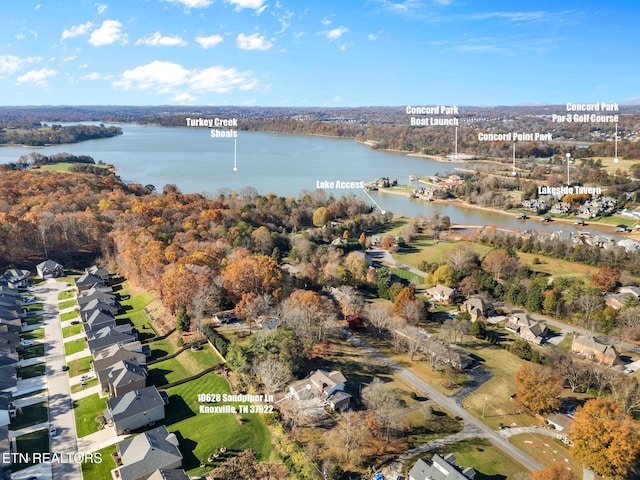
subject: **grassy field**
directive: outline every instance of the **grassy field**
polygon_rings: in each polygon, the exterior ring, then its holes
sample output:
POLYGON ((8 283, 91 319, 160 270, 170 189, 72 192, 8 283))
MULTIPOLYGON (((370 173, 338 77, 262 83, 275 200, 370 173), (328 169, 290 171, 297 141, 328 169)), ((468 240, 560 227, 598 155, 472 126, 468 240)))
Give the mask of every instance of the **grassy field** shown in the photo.
POLYGON ((91 364, 93 357, 89 356, 70 361, 66 364, 70 367, 68 373, 70 377, 72 377, 83 374, 89 372, 91 368, 91 364))
POLYGON ((76 310, 74 310, 70 312, 61 313, 60 318, 61 322, 62 322, 74 319, 79 317, 79 312, 76 310))
POLYGON ((201 350, 195 352, 188 348, 174 358, 154 364, 149 367, 149 372, 148 383, 159 387, 166 384, 192 376, 205 370, 219 363, 220 360, 208 344, 201 350))
POLYGON ((86 349, 86 343, 84 337, 79 339, 64 343, 65 355, 70 355, 81 352, 86 349))
MULTIPOLYGON (((49 432, 44 428, 16 438, 17 453, 28 454, 28 458, 32 458, 32 454, 38 452, 50 452, 49 441, 49 432)), ((16 463, 11 466, 11 471, 16 472, 34 464, 30 462, 26 463, 16 463)))
POLYGON ((466 398, 463 402, 464 406, 478 418, 482 417, 482 411, 485 410, 485 423, 493 429, 498 429, 501 425, 522 426, 537 426, 540 422, 535 418, 523 412, 520 405, 510 397, 516 392, 515 373, 527 362, 519 358, 502 348, 482 343, 476 347, 467 347, 469 351, 477 357, 482 367, 492 373, 494 377, 488 381, 466 398))
POLYGON ((26 379, 44 375, 45 373, 45 363, 38 363, 38 364, 22 367, 17 368, 18 374, 22 379, 26 379))
POLYGON ((59 310, 63 310, 72 307, 77 306, 77 302, 74 298, 69 300, 65 300, 61 302, 59 302, 58 307, 59 310))
POLYGON ((180 449, 184 457, 183 466, 189 476, 202 476, 214 466, 210 464, 205 468, 199 467, 201 461, 206 460, 209 455, 224 446, 228 451, 218 459, 216 465, 245 449, 253 449, 260 460, 268 458, 270 450, 270 435, 260 415, 252 414, 244 414, 238 417, 232 414, 209 414, 199 413, 199 404, 196 397, 200 393, 230 393, 229 386, 223 378, 212 372, 199 379, 168 389, 170 403, 166 410, 167 414, 165 422, 169 431, 176 433, 180 441, 180 449), (203 428, 204 423, 207 427, 203 428))
POLYGON ((110 472, 116 465, 111 455, 112 453, 116 452, 116 445, 112 445, 96 451, 100 454, 101 461, 100 463, 86 462, 82 464, 82 475, 85 480, 107 480, 112 478, 110 472))
POLYGON ((409 271, 405 270, 401 268, 390 268, 390 272, 399 277, 415 285, 419 285, 425 283, 425 277, 417 275, 409 271))
POLYGON ((509 441, 535 460, 544 465, 548 466, 559 463, 570 468, 577 478, 581 478, 582 474, 582 469, 579 465, 572 462, 568 447, 559 440, 553 437, 542 435, 531 434, 527 433, 511 437, 509 441))
POLYGON ((149 344, 151 351, 151 359, 154 360, 173 354, 177 349, 176 342, 177 336, 175 333, 162 340, 155 340, 149 344))
POLYGON ((425 420, 423 413, 420 410, 412 411, 404 415, 404 419, 409 429, 407 436, 410 446, 412 447, 461 431, 463 427, 462 423, 434 405, 431 418, 425 420))
POLYGON ((106 407, 106 399, 102 398, 99 398, 98 393, 90 396, 73 401, 73 405, 77 432, 77 437, 83 437, 99 430, 99 424, 94 420, 98 415, 102 415, 103 411, 106 407))
POLYGON ((23 322, 30 326, 30 325, 41 324, 39 323, 44 323, 43 315, 33 315, 35 316, 31 316, 23 318, 22 321, 23 322))
POLYGON ((77 325, 72 325, 62 328, 63 338, 65 338, 82 333, 83 329, 83 325, 81 324, 75 324, 77 325))
POLYGON ((10 430, 20 430, 20 429, 48 421, 48 415, 47 402, 42 402, 22 407, 22 413, 13 419, 12 420, 10 426, 10 430))
POLYGON ((61 292, 60 292, 58 296, 58 301, 60 302, 61 301, 70 299, 75 298, 75 294, 76 295, 74 290, 66 290, 61 292))
POLYGON ((23 360, 40 357, 44 356, 45 352, 44 351, 44 344, 36 344, 29 347, 24 347, 20 353, 19 351, 19 359, 23 360))
POLYGON ((32 340, 40 340, 44 339, 44 328, 40 328, 33 330, 20 334, 21 339, 32 340))
POLYGON ((152 299, 151 295, 145 291, 138 291, 131 288, 128 282, 123 282, 122 288, 119 292, 120 295, 130 295, 129 299, 119 301, 125 313, 115 316, 119 323, 127 322, 132 324, 138 331, 141 340, 155 336, 156 333, 151 324, 144 308, 151 303, 152 299))
POLYGON ((476 252, 481 258, 493 248, 476 243, 465 241, 449 242, 445 241, 437 243, 425 235, 418 235, 409 249, 404 249, 399 251, 392 256, 399 261, 415 268, 419 268, 422 261, 434 263, 441 263, 443 254, 452 249, 463 245, 476 252))

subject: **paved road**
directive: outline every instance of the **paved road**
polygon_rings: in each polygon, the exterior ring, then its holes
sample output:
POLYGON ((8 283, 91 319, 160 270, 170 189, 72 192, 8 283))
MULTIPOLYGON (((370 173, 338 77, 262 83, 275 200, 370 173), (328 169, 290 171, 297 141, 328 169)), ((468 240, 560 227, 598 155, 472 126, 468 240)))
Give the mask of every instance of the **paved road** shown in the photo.
MULTIPOLYGON (((45 357, 47 361, 45 374, 47 379, 49 400, 49 418, 50 424, 56 426, 57 434, 51 438, 50 451, 65 455, 78 453, 78 448, 74 416, 70 394, 68 375, 61 370, 62 365, 66 363, 64 352, 62 332, 58 309, 58 294, 67 288, 67 284, 53 280, 49 280, 32 288, 34 294, 42 298, 44 306, 44 319, 45 357)), ((82 480, 81 465, 74 463, 51 463, 52 478, 56 480, 82 480)))
POLYGON ((478 433, 476 436, 482 436, 522 465, 526 468, 532 471, 542 469, 542 465, 525 454, 473 416, 457 403, 455 399, 444 395, 412 373, 384 355, 355 335, 349 332, 348 340, 356 346, 366 351, 391 369, 396 372, 410 384, 419 391, 446 409, 452 414, 462 418, 466 426, 468 426, 478 433))

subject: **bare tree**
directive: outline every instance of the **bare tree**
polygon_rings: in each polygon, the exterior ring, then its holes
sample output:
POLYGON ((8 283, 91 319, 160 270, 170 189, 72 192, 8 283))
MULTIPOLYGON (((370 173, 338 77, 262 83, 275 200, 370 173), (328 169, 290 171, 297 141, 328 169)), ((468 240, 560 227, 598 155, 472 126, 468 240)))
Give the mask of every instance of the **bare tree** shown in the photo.
POLYGON ((36 221, 36 225, 42 241, 44 252, 44 257, 47 258, 49 253, 48 250, 48 234, 51 229, 55 223, 55 216, 52 212, 48 211, 41 211, 37 217, 36 221))
POLYGON ((288 384, 292 378, 292 373, 289 367, 275 358, 266 358, 254 364, 254 371, 263 383, 268 394, 274 394, 278 392, 288 384))
POLYGON ((378 333, 382 333, 384 330, 388 329, 391 324, 391 320, 392 314, 390 305, 385 303, 368 303, 364 308, 364 314, 366 318, 371 324, 371 325, 377 329, 378 333))
POLYGON ((388 444, 390 437, 401 423, 399 420, 401 408, 400 400, 396 392, 386 387, 382 381, 376 376, 369 385, 362 389, 362 401, 373 414, 375 417, 378 432, 385 440, 388 444))
POLYGON ((637 378, 630 378, 623 374, 619 373, 610 381, 610 390, 613 398, 625 415, 633 415, 640 412, 640 384, 637 378))

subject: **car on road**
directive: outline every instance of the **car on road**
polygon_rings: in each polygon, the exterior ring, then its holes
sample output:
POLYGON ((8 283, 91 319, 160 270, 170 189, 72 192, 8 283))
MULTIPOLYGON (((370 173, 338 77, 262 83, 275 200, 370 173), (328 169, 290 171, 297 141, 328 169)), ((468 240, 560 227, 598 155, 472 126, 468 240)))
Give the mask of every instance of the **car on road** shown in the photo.
POLYGON ((69 370, 69 366, 67 365, 63 365, 62 367, 62 371, 67 371, 69 370))
POLYGON ((49 433, 51 437, 56 436, 57 431, 55 426, 54 425, 50 425, 49 428, 49 433))
POLYGON ((71 325, 75 325, 80 323, 80 321, 78 320, 73 320, 69 323, 71 323, 71 325))
POLYGON ((24 347, 30 346, 33 345, 33 341, 32 340, 24 339, 20 341, 20 345, 24 347))
POLYGON ((90 375, 84 374, 86 375, 82 375, 80 378, 81 381, 86 381, 92 378, 91 375, 90 375))

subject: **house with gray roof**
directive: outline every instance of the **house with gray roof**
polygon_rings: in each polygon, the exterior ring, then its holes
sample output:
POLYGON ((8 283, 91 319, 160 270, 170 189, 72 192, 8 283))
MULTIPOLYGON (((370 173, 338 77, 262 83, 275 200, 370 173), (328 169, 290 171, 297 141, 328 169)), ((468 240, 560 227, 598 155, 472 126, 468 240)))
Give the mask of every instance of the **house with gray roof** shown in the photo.
POLYGON ((46 260, 35 266, 37 273, 42 279, 55 278, 63 276, 64 272, 64 267, 60 264, 52 260, 46 260))
POLYGON ((460 307, 460 311, 467 312, 469 313, 472 322, 489 317, 493 310, 492 305, 483 299, 479 297, 471 297, 464 302, 460 307))
POLYGON ((94 265, 85 269, 85 273, 93 276, 98 277, 102 280, 104 284, 108 283, 110 279, 110 275, 106 269, 98 265, 94 265))
POLYGON ((138 428, 152 424, 165 418, 165 405, 168 404, 168 396, 160 393, 154 386, 133 390, 117 397, 107 400, 107 406, 104 412, 104 417, 110 425, 114 425, 118 435, 130 432, 138 428))
POLYGON ((456 460, 454 454, 447 454, 444 458, 437 454, 434 454, 431 462, 420 459, 416 462, 409 472, 409 480, 473 480, 476 472, 470 467, 463 469, 456 466, 456 460))
POLYGON ((161 426, 124 440, 116 444, 117 463, 122 463, 111 471, 113 479, 124 480, 146 480, 157 470, 182 468, 182 456, 178 447, 179 443, 175 433, 169 433, 165 426, 161 426))
POLYGON ((16 367, 13 363, 9 365, 5 365, 0 367, 0 391, 5 392, 15 392, 17 388, 17 378, 16 367))
POLYGON ((514 333, 518 337, 534 344, 541 345, 548 333, 546 326, 540 322, 529 318, 527 314, 523 312, 508 315, 508 320, 504 328, 514 333))
POLYGON ((107 287, 101 288, 94 287, 90 289, 85 291, 78 295, 77 299, 80 309, 81 309, 93 300, 97 300, 105 304, 113 306, 118 306, 115 294, 112 293, 111 287, 107 287))
POLYGON ((75 283, 78 293, 88 290, 96 286, 104 286, 104 282, 100 277, 93 275, 85 273, 76 279, 75 283))
POLYGON ((349 407, 352 396, 345 389, 346 379, 340 371, 335 371, 329 372, 319 369, 310 374, 307 378, 294 383, 289 386, 290 395, 299 400, 313 397, 317 398, 328 405, 334 410, 339 411, 346 411, 349 407))
POLYGON ((85 321, 84 327, 84 331, 87 333, 106 327, 116 327, 116 321, 114 317, 108 312, 101 310, 97 309, 90 312, 85 312, 86 317, 82 317, 85 321))
POLYGON ((189 477, 183 469, 159 469, 154 472, 147 480, 189 480, 189 477))
POLYGON ((14 269, 9 269, 2 275, 1 279, 6 282, 7 286, 14 289, 21 288, 25 288, 28 286, 29 282, 30 271, 26 270, 14 269))
MULTIPOLYGON (((89 332, 87 342, 89 350, 92 354, 97 350, 105 348, 114 345, 121 345, 133 342, 137 340, 137 336, 135 334, 122 332, 119 328, 107 326, 98 330, 89 332)), ((129 330, 131 330, 131 326, 128 324, 129 330)))
POLYGON ((103 391, 108 393, 112 397, 116 397, 126 393, 146 386, 146 379, 148 374, 146 367, 139 365, 133 360, 121 360, 103 370, 97 371, 97 377, 103 391))
POLYGON ((623 363, 623 362, 614 346, 602 343, 595 339, 595 337, 590 335, 583 335, 575 334, 572 343, 571 351, 588 359, 592 359, 609 366, 619 365, 623 363))
POLYGON ((429 295, 433 301, 446 304, 450 304, 454 302, 456 293, 455 289, 448 287, 444 285, 437 285, 426 290, 427 295, 429 295))
POLYGON ((145 354, 128 348, 138 342, 134 342, 124 345, 114 345, 95 351, 93 357, 92 368, 97 375, 100 371, 104 370, 120 361, 131 361, 140 366, 146 365, 146 358, 145 354))
POLYGON ((114 303, 107 303, 97 298, 93 298, 82 307, 81 308, 81 316, 86 320, 91 313, 96 310, 99 310, 107 313, 114 317, 119 313, 119 307, 114 303))

